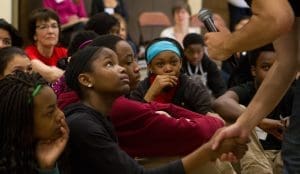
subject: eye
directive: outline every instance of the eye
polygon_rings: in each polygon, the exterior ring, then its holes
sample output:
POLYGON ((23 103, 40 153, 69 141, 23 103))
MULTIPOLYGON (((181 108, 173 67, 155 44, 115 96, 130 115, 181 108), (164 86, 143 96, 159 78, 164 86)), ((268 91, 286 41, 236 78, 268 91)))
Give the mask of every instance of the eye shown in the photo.
POLYGON ((176 66, 178 64, 178 60, 172 60, 171 63, 171 65, 176 66))
POLYGON ((161 68, 165 65, 164 64, 163 62, 157 62, 156 65, 157 66, 161 68))
POLYGON ((7 46, 11 46, 12 44, 12 43, 11 39, 3 39, 3 43, 7 46))
POLYGON ((105 66, 109 68, 114 66, 114 63, 112 61, 108 61, 105 66))

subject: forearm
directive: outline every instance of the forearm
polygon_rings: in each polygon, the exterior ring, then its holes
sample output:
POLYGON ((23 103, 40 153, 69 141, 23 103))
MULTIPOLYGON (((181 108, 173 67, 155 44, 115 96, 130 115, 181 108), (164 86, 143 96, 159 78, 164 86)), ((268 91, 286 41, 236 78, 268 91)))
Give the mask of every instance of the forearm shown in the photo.
POLYGON ((49 82, 53 82, 55 81, 62 76, 64 72, 60 69, 56 67, 53 67, 46 65, 42 62, 38 60, 34 59, 33 61, 32 59, 32 66, 34 71, 37 72, 44 78, 49 82))
POLYGON ((242 114, 244 110, 237 102, 230 98, 225 98, 227 99, 216 99, 212 106, 213 110, 222 116, 226 121, 232 123, 236 121, 238 117, 242 114))
POLYGON ((224 44, 225 50, 229 50, 233 53, 241 51, 250 50, 266 44, 270 43, 276 39, 280 34, 285 33, 290 30, 293 24, 294 20, 293 13, 289 5, 287 0, 280 0, 276 3, 273 3, 273 0, 253 0, 252 8, 253 14, 248 24, 244 26, 241 30, 234 32, 228 40, 226 40, 224 44))

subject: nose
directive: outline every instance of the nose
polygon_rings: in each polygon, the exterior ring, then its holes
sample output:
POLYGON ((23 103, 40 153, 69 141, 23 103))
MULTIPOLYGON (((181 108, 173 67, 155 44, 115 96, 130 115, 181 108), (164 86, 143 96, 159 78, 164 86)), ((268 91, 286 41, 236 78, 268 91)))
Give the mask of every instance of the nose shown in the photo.
POLYGON ((126 71, 126 69, 118 64, 116 65, 118 72, 123 73, 127 72, 126 71))
POLYGON ((171 72, 172 72, 172 66, 168 64, 167 63, 164 67, 164 72, 168 73, 171 72))
POLYGON ((137 62, 135 60, 134 62, 134 71, 135 73, 139 73, 140 72, 140 68, 137 62))

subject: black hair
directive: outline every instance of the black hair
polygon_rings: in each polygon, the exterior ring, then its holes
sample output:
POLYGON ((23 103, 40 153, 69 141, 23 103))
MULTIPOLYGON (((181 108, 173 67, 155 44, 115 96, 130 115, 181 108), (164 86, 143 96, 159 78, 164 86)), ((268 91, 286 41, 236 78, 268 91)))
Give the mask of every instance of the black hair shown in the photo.
POLYGON ((91 41, 97 37, 98 37, 98 34, 96 32, 92 31, 80 31, 75 34, 70 43, 68 49, 68 56, 72 56, 76 51, 83 48, 90 44, 86 43, 84 46, 83 44, 88 41, 91 41))
POLYGON ((11 24, 7 22, 7 21, 2 18, 0 20, 0 29, 6 30, 9 34, 11 38, 12 44, 12 46, 21 47, 22 47, 23 43, 23 40, 16 28, 11 24))
POLYGON ((38 74, 29 74, 18 70, 16 73, 8 75, 0 81, 0 111, 1 115, 0 120, 0 173, 36 173, 35 158, 35 141, 33 136, 34 132, 34 107, 32 93, 37 85, 46 85, 47 82, 38 74))
POLYGON ((0 75, 3 75, 8 63, 12 60, 15 55, 20 55, 24 57, 27 57, 26 53, 21 49, 17 47, 8 47, 0 49, 0 75))
POLYGON ((88 46, 92 40, 98 36, 98 34, 93 31, 78 31, 73 37, 69 45, 68 50, 68 57, 66 57, 59 59, 56 66, 61 69, 64 70, 66 69, 69 63, 69 57, 70 57, 78 50, 88 46))
POLYGON ((256 66, 258 57, 259 57, 262 52, 264 52, 269 51, 274 52, 275 50, 273 46, 273 44, 269 44, 265 45, 256 49, 252 50, 248 52, 249 60, 250 65, 252 66, 256 66))
POLYGON ((204 46, 204 43, 202 35, 195 33, 190 33, 188 34, 184 37, 183 42, 184 49, 186 49, 189 45, 196 44, 202 44, 200 45, 204 46))
POLYGON ((115 17, 104 12, 100 12, 102 13, 97 13, 97 14, 91 17, 90 18, 87 23, 85 27, 86 30, 91 30, 96 32, 97 34, 102 35, 109 34, 112 27, 118 25, 120 26, 120 24, 119 22, 115 17))
POLYGON ((147 46, 145 50, 144 56, 147 62, 148 58, 147 60, 147 54, 149 47, 157 42, 163 41, 167 41, 172 43, 178 48, 180 53, 180 57, 183 58, 184 56, 183 48, 182 47, 179 42, 174 39, 165 37, 160 37, 162 38, 157 38, 151 41, 147 46))
POLYGON ((189 14, 190 16, 191 14, 191 9, 188 3, 186 2, 177 0, 173 6, 172 7, 171 11, 173 16, 174 16, 175 12, 179 11, 177 10, 185 9, 189 14))
POLYGON ((78 50, 72 57, 70 62, 65 72, 65 80, 68 87, 73 90, 78 94, 81 99, 82 95, 81 86, 78 80, 78 76, 82 73, 87 72, 91 72, 92 70, 92 64, 98 57, 98 53, 102 51, 102 47, 88 46, 88 47, 81 49, 83 50, 78 50))
POLYGON ((105 47, 112 49, 114 51, 116 51, 116 45, 118 42, 124 40, 121 37, 113 35, 109 34, 111 35, 104 35, 100 36, 93 40, 91 44, 92 46, 105 47))
POLYGON ((34 36, 36 32, 36 23, 39 21, 47 21, 51 19, 55 20, 57 23, 59 27, 59 31, 61 31, 61 28, 59 18, 56 12, 51 9, 45 8, 39 8, 32 11, 29 17, 28 30, 28 36, 31 41, 34 42, 34 36))

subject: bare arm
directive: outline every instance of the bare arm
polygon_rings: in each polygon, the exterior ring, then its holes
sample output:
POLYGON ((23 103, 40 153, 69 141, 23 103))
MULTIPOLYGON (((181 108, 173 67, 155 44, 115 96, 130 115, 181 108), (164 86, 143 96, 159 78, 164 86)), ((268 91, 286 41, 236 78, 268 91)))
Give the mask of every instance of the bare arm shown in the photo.
POLYGON ((241 107, 239 103, 239 99, 238 95, 234 92, 229 90, 226 93, 215 100, 212 106, 213 110, 215 111, 223 117, 227 122, 231 123, 235 122, 238 117, 243 113, 244 109, 244 108, 241 107))
POLYGON ((35 59, 30 62, 32 62, 32 66, 34 71, 37 72, 44 78, 49 82, 53 82, 55 81, 63 75, 64 71, 58 68, 53 66, 49 66, 45 64, 39 60, 37 59, 35 59))
POLYGON ((208 52, 210 57, 220 60, 228 59, 233 53, 248 50, 253 49, 271 42, 278 38, 281 34, 289 31, 292 26, 294 19, 292 10, 287 0, 277 0, 275 4, 273 0, 253 0, 252 5, 252 10, 253 14, 250 19, 249 23, 245 25, 242 29, 231 33, 224 26, 220 25, 216 22, 217 27, 220 32, 213 32, 205 34, 205 41, 208 47, 208 52))

